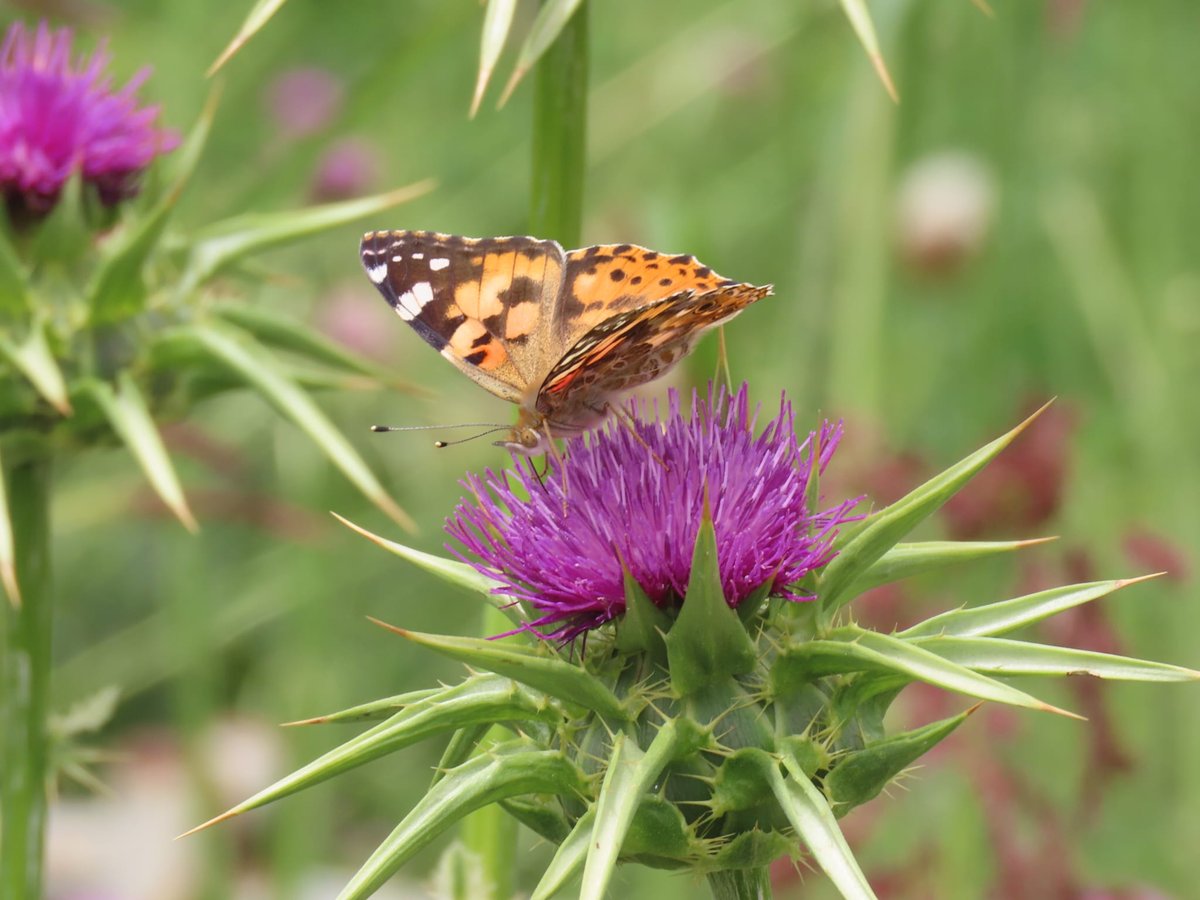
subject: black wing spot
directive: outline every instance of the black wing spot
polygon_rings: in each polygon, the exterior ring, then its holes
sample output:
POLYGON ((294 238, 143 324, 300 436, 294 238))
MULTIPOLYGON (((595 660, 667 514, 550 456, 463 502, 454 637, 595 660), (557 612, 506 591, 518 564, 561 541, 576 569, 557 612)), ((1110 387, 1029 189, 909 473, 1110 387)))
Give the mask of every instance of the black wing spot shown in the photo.
POLYGON ((486 351, 480 350, 463 357, 465 362, 471 365, 478 365, 486 359, 488 355, 486 351))
POLYGON ((621 269, 615 269, 610 273, 610 277, 613 281, 618 282, 624 280, 625 276, 625 272, 621 269))
POLYGON ((659 282, 659 286, 668 286, 672 283, 672 279, 668 278, 662 278, 659 282))
POLYGON ((683 254, 672 257, 667 261, 670 263, 676 265, 682 265, 690 262, 692 258, 688 255, 683 254))
POLYGON ((642 281, 642 276, 634 276, 630 281, 631 285, 639 285, 642 281))

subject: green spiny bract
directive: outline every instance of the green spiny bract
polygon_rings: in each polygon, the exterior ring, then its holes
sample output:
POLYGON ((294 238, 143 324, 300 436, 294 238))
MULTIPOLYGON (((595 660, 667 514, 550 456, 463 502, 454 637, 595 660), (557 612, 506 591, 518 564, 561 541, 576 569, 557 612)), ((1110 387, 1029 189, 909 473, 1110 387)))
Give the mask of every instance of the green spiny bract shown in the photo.
MULTIPOLYGON (((377 724, 219 817, 213 823, 270 802, 430 736, 448 736, 447 748, 427 793, 366 862, 340 896, 344 899, 367 897, 439 834, 471 810, 495 803, 558 848, 532 896, 549 898, 582 872, 582 897, 600 900, 619 861, 702 873, 727 896, 766 895, 765 867, 777 857, 809 855, 848 898, 874 896, 837 826, 838 817, 877 796, 903 770, 958 727, 979 703, 954 716, 907 731, 887 733, 883 715, 904 686, 920 680, 969 697, 1071 715, 993 677, 1014 672, 1159 681, 1193 680, 1200 673, 1179 667, 1009 639, 1001 636, 1142 579, 1071 585, 1004 601, 943 613, 897 634, 882 634, 852 624, 844 609, 863 590, 950 564, 1014 551, 1040 541, 899 543, 1019 434, 1021 425, 892 504, 845 529, 836 539, 837 556, 802 585, 816 599, 799 604, 755 594, 732 610, 721 595, 714 530, 706 512, 698 533, 684 602, 668 612, 652 604, 631 577, 626 577, 625 613, 570 649, 519 630, 497 640, 422 634, 386 626, 413 642, 467 664, 472 671, 463 683, 366 704, 307 722, 375 720, 377 724), (509 736, 495 740, 498 723, 509 736)), ((512 617, 519 613, 491 592, 495 585, 468 566, 368 535, 382 546, 453 583, 476 590, 512 617)))

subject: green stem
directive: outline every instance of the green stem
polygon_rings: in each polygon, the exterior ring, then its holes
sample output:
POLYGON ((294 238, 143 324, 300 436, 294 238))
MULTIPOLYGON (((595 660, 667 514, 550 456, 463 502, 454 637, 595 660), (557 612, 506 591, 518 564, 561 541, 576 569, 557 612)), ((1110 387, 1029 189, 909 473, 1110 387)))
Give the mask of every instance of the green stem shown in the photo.
POLYGON ((587 4, 584 0, 536 65, 533 131, 530 231, 539 237, 553 238, 567 247, 578 247, 581 239, 585 165, 588 67, 587 4))
POLYGON ((51 468, 49 456, 32 454, 10 463, 6 458, 2 467, 14 544, 15 568, 22 596, 19 609, 4 603, 4 638, 0 682, 0 899, 40 898, 44 834, 46 820, 48 759, 46 726, 53 617, 50 587, 50 536, 49 519, 51 468))
POLYGON ((768 867, 762 868, 721 871, 710 873, 707 878, 714 900, 770 900, 772 893, 768 867))

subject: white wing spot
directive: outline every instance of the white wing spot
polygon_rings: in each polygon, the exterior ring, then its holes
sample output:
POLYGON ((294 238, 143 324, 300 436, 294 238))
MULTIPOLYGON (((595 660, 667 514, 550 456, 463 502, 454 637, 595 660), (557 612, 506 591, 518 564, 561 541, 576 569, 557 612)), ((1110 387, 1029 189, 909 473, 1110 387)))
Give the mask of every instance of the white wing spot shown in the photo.
POLYGON ((431 271, 439 271, 446 268, 451 264, 448 258, 436 258, 429 261, 429 267, 431 271))
POLYGON ((406 322, 412 321, 420 311, 420 307, 416 303, 414 296, 411 292, 405 292, 398 297, 396 306, 394 307, 398 315, 406 322))
POLYGON ((396 262, 403 262, 404 258, 403 254, 396 254, 392 256, 392 260, 396 262))
POLYGON ((379 263, 365 267, 371 281, 377 284, 382 284, 387 275, 387 267, 386 263, 379 263))
POLYGON ((419 305, 418 310, 428 303, 433 299, 433 291, 429 282, 419 282, 412 285, 412 294, 419 305))
POLYGON ((420 252, 415 252, 411 254, 411 258, 415 260, 420 260, 424 259, 424 254, 420 252))

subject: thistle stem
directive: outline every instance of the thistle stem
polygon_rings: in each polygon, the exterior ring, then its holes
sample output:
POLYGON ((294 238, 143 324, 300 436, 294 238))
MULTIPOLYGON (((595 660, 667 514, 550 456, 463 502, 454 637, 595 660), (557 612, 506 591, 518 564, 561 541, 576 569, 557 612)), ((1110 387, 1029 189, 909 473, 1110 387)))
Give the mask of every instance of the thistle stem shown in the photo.
POLYGON ((768 867, 722 871, 710 873, 707 878, 714 900, 771 900, 772 892, 768 867))
POLYGON ((588 46, 587 27, 588 3, 584 0, 536 65, 533 125, 530 233, 557 240, 567 247, 579 247, 581 236, 585 165, 588 68, 588 46))
POLYGON ((2 468, 13 535, 16 577, 21 589, 20 607, 3 602, 3 656, 0 662, 0 898, 7 900, 41 897, 42 864, 47 805, 48 754, 46 725, 49 691, 52 621, 52 599, 50 589, 50 536, 49 519, 51 468, 49 456, 33 453, 11 463, 5 458, 2 468))

